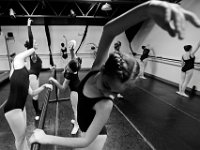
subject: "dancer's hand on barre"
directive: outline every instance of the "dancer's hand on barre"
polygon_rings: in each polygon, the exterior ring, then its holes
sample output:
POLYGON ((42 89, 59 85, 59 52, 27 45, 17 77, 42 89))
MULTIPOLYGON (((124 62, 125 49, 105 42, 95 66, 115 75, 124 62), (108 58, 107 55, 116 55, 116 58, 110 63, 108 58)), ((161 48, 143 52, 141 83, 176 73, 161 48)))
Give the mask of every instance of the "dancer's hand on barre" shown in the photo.
POLYGON ((188 21, 197 27, 200 27, 200 21, 198 17, 193 13, 181 7, 180 5, 161 1, 150 1, 148 9, 148 13, 153 20, 163 29, 167 31, 170 35, 174 37, 178 35, 179 40, 180 39, 183 39, 185 35, 186 20, 187 21, 188 21))
POLYGON ((45 142, 46 138, 45 136, 46 136, 45 132, 41 129, 35 129, 33 132, 33 133, 30 138, 29 141, 32 145, 34 143, 47 144, 46 140, 45 142))
POLYGON ((49 66, 50 70, 56 69, 56 65, 51 66, 50 64, 50 68, 49 66))
POLYGON ((44 87, 45 88, 50 89, 52 92, 53 88, 52 84, 49 84, 47 83, 43 85, 44 87))
POLYGON ((54 82, 56 80, 52 77, 50 77, 49 80, 50 81, 54 82))

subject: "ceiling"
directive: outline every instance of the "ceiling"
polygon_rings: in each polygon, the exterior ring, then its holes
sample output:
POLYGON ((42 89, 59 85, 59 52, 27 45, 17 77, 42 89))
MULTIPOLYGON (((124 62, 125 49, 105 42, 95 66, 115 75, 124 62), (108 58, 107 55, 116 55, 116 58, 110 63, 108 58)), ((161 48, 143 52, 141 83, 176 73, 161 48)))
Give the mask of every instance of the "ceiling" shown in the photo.
MULTIPOLYGON (((53 25, 103 25, 110 20, 120 15, 126 11, 134 7, 143 2, 148 0, 0 0, 0 25, 26 25, 27 21, 27 18, 33 18, 34 21, 33 24, 38 25, 42 25, 46 23, 53 25), (110 4, 113 9, 109 11, 104 11, 100 8, 106 3, 110 4), (14 10, 15 14, 10 13, 10 8, 14 10), (74 14, 69 11, 73 10, 74 14)), ((179 0, 175 0, 172 2, 176 2, 179 0)))

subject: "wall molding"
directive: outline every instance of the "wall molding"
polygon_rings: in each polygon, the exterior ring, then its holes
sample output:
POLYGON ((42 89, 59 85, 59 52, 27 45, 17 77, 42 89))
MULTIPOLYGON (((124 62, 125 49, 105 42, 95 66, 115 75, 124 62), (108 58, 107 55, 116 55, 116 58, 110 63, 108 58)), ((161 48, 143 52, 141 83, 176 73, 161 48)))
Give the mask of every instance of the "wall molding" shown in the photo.
MULTIPOLYGON (((159 77, 145 72, 145 75, 150 78, 161 81, 162 82, 169 85, 176 87, 178 89, 179 88, 179 84, 176 83, 165 79, 159 77)), ((195 94, 199 96, 200 96, 200 91, 196 90, 195 89, 195 94)), ((190 93, 190 91, 193 89, 189 87, 188 87, 187 86, 186 91, 190 93)))

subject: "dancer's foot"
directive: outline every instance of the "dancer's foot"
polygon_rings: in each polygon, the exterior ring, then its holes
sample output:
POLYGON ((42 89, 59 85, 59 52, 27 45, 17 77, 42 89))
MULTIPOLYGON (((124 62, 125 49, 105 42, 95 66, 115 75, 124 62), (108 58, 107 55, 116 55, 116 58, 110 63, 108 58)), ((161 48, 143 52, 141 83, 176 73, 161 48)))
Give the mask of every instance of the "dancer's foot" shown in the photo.
POLYGON ((72 119, 71 122, 73 125, 75 122, 75 120, 72 119))
POLYGON ((188 98, 190 96, 185 93, 179 91, 175 92, 180 95, 188 98))
POLYGON ((123 99, 124 97, 119 93, 118 95, 117 93, 117 98, 119 99, 123 99))
POLYGON ((38 119, 41 117, 36 115, 34 119, 37 121, 40 120, 38 119))
POLYGON ((40 119, 41 111, 40 109, 36 114, 35 119, 37 121, 40 119))
POLYGON ((175 92, 180 95, 181 95, 183 94, 179 91, 175 92))
POLYGON ((185 93, 181 93, 181 95, 188 98, 190 96, 185 93))
POLYGON ((71 120, 71 122, 74 126, 71 132, 72 135, 74 135, 78 132, 79 128, 79 127, 78 123, 74 120, 71 120))
POLYGON ((142 79, 146 79, 146 77, 142 76, 139 77, 142 79))

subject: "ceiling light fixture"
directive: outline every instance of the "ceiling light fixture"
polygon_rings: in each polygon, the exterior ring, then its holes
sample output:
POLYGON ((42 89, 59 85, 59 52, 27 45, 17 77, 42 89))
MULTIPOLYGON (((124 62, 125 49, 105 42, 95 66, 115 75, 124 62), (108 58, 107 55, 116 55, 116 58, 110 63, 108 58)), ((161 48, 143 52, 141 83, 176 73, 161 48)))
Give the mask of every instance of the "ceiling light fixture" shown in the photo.
POLYGON ((101 10, 104 11, 111 11, 112 9, 111 5, 107 3, 106 2, 103 6, 102 4, 101 10))
POLYGON ((14 10, 11 8, 9 10, 9 14, 12 19, 16 18, 15 15, 16 14, 14 10))
POLYGON ((70 9, 70 16, 72 17, 76 17, 76 14, 73 9, 70 9))

